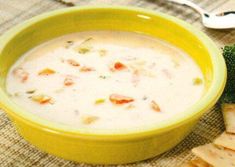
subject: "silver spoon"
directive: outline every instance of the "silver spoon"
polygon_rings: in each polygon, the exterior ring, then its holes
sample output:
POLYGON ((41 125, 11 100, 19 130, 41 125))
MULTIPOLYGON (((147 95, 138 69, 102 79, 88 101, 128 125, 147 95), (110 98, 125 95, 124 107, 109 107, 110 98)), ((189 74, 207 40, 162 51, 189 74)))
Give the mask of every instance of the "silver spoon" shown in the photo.
POLYGON ((208 28, 215 29, 226 29, 235 28, 235 11, 221 12, 223 13, 214 14, 206 12, 206 11, 197 5, 192 2, 188 0, 167 0, 174 3, 179 4, 190 7, 199 13, 200 13, 202 20, 203 25, 208 28))

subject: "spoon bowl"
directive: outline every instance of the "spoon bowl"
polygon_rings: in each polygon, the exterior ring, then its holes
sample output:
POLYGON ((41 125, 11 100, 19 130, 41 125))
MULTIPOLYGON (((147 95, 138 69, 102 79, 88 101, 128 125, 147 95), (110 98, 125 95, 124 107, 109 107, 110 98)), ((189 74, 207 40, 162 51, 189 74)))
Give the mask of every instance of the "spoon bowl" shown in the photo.
POLYGON ((215 14, 205 15, 202 16, 202 23, 203 23, 205 27, 213 29, 228 29, 235 28, 235 12, 226 12, 224 13, 215 14), (224 14, 227 13, 229 14, 224 14))
POLYGON ((201 15, 203 25, 208 28, 215 29, 230 29, 235 28, 235 11, 230 11, 219 13, 209 13, 207 12, 203 9, 197 5, 191 2, 192 1, 184 0, 169 0, 167 1, 182 5, 190 7, 196 11, 201 15))

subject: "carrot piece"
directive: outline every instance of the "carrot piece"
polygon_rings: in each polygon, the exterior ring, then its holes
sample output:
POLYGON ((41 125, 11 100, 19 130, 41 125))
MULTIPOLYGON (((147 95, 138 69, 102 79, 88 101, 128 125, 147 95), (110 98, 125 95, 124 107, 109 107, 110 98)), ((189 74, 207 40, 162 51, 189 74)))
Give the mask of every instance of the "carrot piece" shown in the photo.
POLYGON ((95 69, 90 67, 89 67, 84 66, 80 68, 80 72, 88 72, 95 71, 95 69))
POLYGON ((76 60, 72 59, 68 59, 67 62, 69 64, 76 67, 80 66, 80 65, 76 60))
POLYGON ((39 103, 39 104, 43 104, 52 103, 52 98, 46 95, 41 94, 39 95, 33 95, 31 98, 32 100, 39 103))
POLYGON ((64 85, 66 86, 70 86, 74 84, 74 82, 72 78, 68 76, 64 79, 64 85))
POLYGON ((49 68, 46 68, 42 70, 37 74, 40 75, 50 75, 55 73, 55 71, 54 70, 49 68))
POLYGON ((84 118, 83 117, 82 123, 88 125, 93 123, 99 119, 99 117, 95 116, 88 116, 84 118))
POLYGON ((114 69, 117 70, 122 70, 126 68, 126 64, 125 66, 124 64, 120 62, 116 62, 114 65, 114 69))
POLYGON ((161 110, 158 104, 153 100, 151 102, 151 106, 154 111, 158 112, 162 111, 161 110))
POLYGON ((133 98, 117 94, 111 94, 109 98, 110 101, 115 104, 123 104, 132 102, 135 100, 133 98))
POLYGON ((29 73, 24 70, 24 69, 20 67, 18 68, 17 68, 13 70, 13 74, 18 77, 21 81, 21 82, 25 82, 27 79, 28 81, 29 73))

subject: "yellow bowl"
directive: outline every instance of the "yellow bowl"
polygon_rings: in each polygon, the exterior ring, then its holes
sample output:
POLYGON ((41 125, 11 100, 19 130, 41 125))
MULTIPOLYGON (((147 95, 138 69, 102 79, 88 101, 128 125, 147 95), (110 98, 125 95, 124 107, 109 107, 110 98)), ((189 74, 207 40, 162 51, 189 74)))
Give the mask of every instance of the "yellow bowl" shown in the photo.
POLYGON ((214 105, 222 92, 226 81, 226 68, 223 57, 215 45, 206 35, 184 22, 173 17, 161 13, 149 11, 137 8, 117 7, 73 7, 75 8, 64 9, 44 14, 33 18, 19 25, 5 33, 0 39, 0 105, 7 113, 21 135, 27 140, 42 150, 66 159, 81 162, 96 164, 118 164, 134 162, 150 158, 169 150, 182 140, 192 129, 204 112, 214 105), (10 66, 25 52, 43 42, 61 35, 86 30, 116 30, 138 32, 162 39, 182 49, 190 55, 200 67, 204 75, 206 88, 203 97, 194 105, 187 110, 165 121, 159 122, 149 127, 144 127, 140 129, 128 129, 120 131, 107 131, 101 130, 93 131, 86 129, 76 129, 72 127, 51 122, 38 117, 26 111, 15 104, 8 96, 5 89, 5 79, 10 66))

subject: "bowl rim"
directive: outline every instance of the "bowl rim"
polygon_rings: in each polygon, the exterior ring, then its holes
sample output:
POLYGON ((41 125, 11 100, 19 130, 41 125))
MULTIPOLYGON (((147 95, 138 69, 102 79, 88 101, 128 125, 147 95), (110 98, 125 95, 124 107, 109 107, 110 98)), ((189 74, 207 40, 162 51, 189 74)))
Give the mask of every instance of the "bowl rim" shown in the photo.
POLYGON ((188 109, 184 112, 182 112, 175 117, 170 118, 167 120, 149 127, 147 126, 142 129, 132 129, 112 131, 113 130, 97 130, 81 129, 73 128, 70 126, 48 121, 33 114, 25 111, 18 106, 13 103, 2 88, 0 88, 0 105, 10 116, 15 117, 28 124, 35 127, 48 132, 65 136, 68 136, 76 138, 103 140, 128 140, 139 138, 147 137, 151 136, 171 130, 185 124, 190 121, 198 119, 203 113, 215 104, 222 92, 224 88, 226 80, 226 67, 225 62, 219 50, 210 38, 206 35, 189 24, 175 17, 165 14, 158 12, 136 7, 112 6, 87 6, 83 7, 73 7, 62 9, 57 10, 50 12, 44 13, 25 21, 9 30, 3 34, 0 38, 0 53, 11 39, 13 39, 15 35, 19 33, 26 28, 42 20, 47 19, 53 16, 58 15, 64 14, 72 12, 80 12, 86 10, 116 10, 141 13, 149 16, 152 15, 157 16, 163 18, 180 26, 189 32, 199 40, 206 48, 209 53, 211 60, 213 68, 213 78, 211 86, 204 96, 195 104, 188 109))

